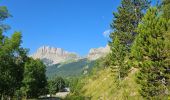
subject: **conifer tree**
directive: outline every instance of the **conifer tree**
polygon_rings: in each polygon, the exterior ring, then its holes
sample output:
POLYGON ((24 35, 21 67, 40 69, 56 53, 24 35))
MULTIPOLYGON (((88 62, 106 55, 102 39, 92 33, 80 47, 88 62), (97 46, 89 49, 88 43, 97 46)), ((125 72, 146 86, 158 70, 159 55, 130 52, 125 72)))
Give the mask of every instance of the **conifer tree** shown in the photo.
MULTIPOLYGON (((137 27, 139 22, 140 22, 142 17, 143 17, 144 13, 143 11, 145 11, 149 6, 150 2, 147 0, 122 0, 121 5, 122 6, 118 7, 118 12, 114 12, 113 14, 114 16, 113 22, 111 25, 111 26, 114 31, 114 32, 110 34, 111 41, 110 42, 111 51, 112 51, 110 55, 112 64, 112 71, 114 71, 116 70, 119 80, 124 77, 128 74, 129 67, 127 65, 129 53, 130 46, 134 39, 137 32, 135 31, 137 27)), ((112 72, 114 73, 116 72, 112 72)))
POLYGON ((155 99, 159 100, 167 99, 167 96, 169 92, 167 86, 169 83, 169 76, 170 72, 169 69, 170 69, 168 64, 166 60, 167 60, 166 48, 165 45, 166 45, 165 38, 165 33, 167 28, 167 24, 165 19, 159 16, 158 11, 156 8, 152 8, 147 11, 147 12, 139 26, 138 29, 139 34, 135 40, 135 41, 132 47, 132 54, 136 59, 139 63, 139 67, 140 71, 137 77, 137 82, 141 85, 141 89, 140 92, 143 97, 147 99, 155 99))
POLYGON ((116 35, 114 42, 111 44, 109 45, 111 45, 111 49, 113 53, 110 54, 111 64, 112 66, 111 67, 112 71, 116 77, 119 81, 126 76, 129 68, 125 62, 125 58, 127 51, 126 53, 126 49, 125 45, 121 44, 119 39, 116 35))
POLYGON ((170 0, 162 0, 162 5, 163 17, 167 20, 169 20, 170 18, 170 0))
POLYGON ((115 32, 111 33, 110 37, 113 41, 115 35, 117 35, 120 40, 120 42, 126 45, 130 45, 133 41, 137 32, 135 31, 144 14, 144 11, 149 7, 150 3, 148 0, 123 0, 121 1, 121 5, 122 6, 118 7, 118 12, 115 12, 113 13, 114 17, 113 21, 111 25, 111 26, 112 27, 114 31, 115 32))
MULTIPOLYGON (((168 24, 168 30, 165 35, 166 35, 165 39, 166 43, 166 54, 168 55, 168 59, 166 60, 167 64, 168 67, 169 65, 169 68, 170 68, 170 0, 163 0, 162 2, 162 6, 161 4, 162 8, 163 16, 166 20, 168 24)), ((169 91, 170 89, 170 79, 168 85, 169 91)), ((170 78, 170 73, 169 76, 170 78)), ((169 72, 170 70, 170 69, 169 69, 169 72)))

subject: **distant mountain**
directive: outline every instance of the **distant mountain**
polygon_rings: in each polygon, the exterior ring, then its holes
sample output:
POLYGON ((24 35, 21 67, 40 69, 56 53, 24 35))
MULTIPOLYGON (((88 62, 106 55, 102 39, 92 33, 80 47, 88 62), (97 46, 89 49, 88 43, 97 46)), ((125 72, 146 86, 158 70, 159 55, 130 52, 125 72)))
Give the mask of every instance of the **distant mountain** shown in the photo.
MULTIPOLYGON (((42 60, 47 66, 49 66, 65 62, 73 62, 81 59, 84 57, 80 57, 78 54, 71 52, 66 51, 60 48, 58 48, 47 46, 42 46, 44 47, 40 47, 33 55, 30 56, 34 58, 34 59, 38 59, 37 58, 42 60)), ((90 49, 89 53, 83 58, 87 58, 89 60, 95 60, 106 55, 110 52, 110 47, 107 45, 106 47, 94 48, 90 49)))
POLYGON ((94 48, 90 49, 89 54, 87 56, 88 59, 91 60, 95 60, 101 57, 103 57, 107 55, 110 51, 110 47, 107 45, 106 47, 94 48))
POLYGON ((110 52, 110 50, 109 46, 97 48, 91 48, 87 56, 84 57, 80 57, 78 54, 66 51, 60 48, 56 48, 47 46, 42 46, 44 47, 40 47, 33 55, 30 56, 33 57, 35 59, 40 59, 47 65, 46 74, 48 78, 51 78, 57 76, 68 77, 79 76, 83 75, 88 74, 88 73, 92 68, 94 66, 95 60, 106 55, 110 52))
POLYGON ((48 78, 52 78, 56 76, 67 77, 81 76, 84 75, 88 74, 92 67, 94 66, 95 62, 96 61, 90 61, 87 59, 80 59, 80 60, 73 62, 66 63, 62 64, 61 62, 61 64, 57 64, 50 66, 47 67, 47 69, 46 74, 48 78))
POLYGON ((47 46, 42 46, 44 47, 40 47, 33 55, 31 55, 34 59, 38 59, 37 58, 42 60, 45 64, 49 66, 50 65, 58 64, 59 63, 69 61, 71 60, 72 61, 80 59, 80 57, 75 53, 69 52, 64 50, 60 48, 56 48, 47 46))

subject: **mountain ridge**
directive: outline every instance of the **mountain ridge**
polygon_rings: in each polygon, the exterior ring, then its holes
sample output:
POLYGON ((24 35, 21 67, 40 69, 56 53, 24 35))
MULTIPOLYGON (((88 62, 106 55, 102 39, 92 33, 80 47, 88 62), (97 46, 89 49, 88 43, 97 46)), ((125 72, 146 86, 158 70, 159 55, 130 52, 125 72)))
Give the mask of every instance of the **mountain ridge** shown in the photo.
POLYGON ((97 59, 106 55, 110 52, 110 48, 107 44, 106 47, 92 48, 90 49, 88 54, 84 57, 78 55, 77 53, 73 52, 65 51, 65 50, 61 48, 57 48, 49 46, 43 46, 37 49, 37 51, 30 56, 33 57, 35 59, 39 59, 43 61, 45 65, 46 64, 48 66, 49 66, 65 62, 79 61, 78 60, 87 58, 88 60, 92 61, 97 59))
POLYGON ((73 52, 69 52, 64 50, 65 49, 59 48, 58 48, 47 46, 43 46, 39 48, 38 48, 36 52, 30 56, 33 57, 35 59, 40 59, 47 65, 51 65, 56 64, 67 61, 72 60, 76 60, 80 59, 80 56, 77 54, 73 52))

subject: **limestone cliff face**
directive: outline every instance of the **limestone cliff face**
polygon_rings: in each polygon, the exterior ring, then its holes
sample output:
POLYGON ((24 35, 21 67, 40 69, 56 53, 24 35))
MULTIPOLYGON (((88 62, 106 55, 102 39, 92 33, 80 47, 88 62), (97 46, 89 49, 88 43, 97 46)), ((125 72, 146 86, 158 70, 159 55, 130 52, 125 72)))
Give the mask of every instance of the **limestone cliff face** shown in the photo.
MULTIPOLYGON (((33 57, 35 59, 41 59, 47 66, 56 64, 64 62, 69 62, 76 61, 80 59, 82 59, 83 58, 79 56, 78 54, 66 51, 60 48, 56 48, 48 46, 44 46, 40 47, 33 55, 30 56, 33 57)), ((86 58, 91 61, 91 60, 95 60, 99 58, 107 55, 110 51, 110 47, 107 45, 106 47, 94 48, 90 49, 89 54, 88 52, 87 56, 83 57, 84 58, 86 58)))
POLYGON ((80 58, 76 53, 69 52, 64 50, 60 48, 56 48, 47 46, 42 46, 44 47, 40 47, 32 56, 34 59, 38 59, 36 58, 40 59, 47 65, 57 64, 63 62, 71 60, 76 60, 80 58))
POLYGON ((99 58, 107 55, 110 51, 110 47, 107 45, 106 47, 94 48, 90 49, 89 54, 87 56, 88 59, 91 60, 95 60, 99 58))

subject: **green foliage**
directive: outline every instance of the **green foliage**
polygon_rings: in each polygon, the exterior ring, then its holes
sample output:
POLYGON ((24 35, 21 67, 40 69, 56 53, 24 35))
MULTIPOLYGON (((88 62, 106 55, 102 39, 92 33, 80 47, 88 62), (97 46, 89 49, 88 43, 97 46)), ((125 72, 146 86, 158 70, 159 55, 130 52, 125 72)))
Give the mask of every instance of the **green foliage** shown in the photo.
POLYGON ((105 70, 103 69, 110 67, 108 66, 112 66, 111 65, 110 55, 109 54, 105 57, 103 57, 96 60, 93 65, 92 70, 90 70, 89 77, 97 74, 97 72, 101 71, 99 70, 105 70))
POLYGON ((46 66, 39 60, 34 60, 31 58, 25 63, 24 72, 24 77, 23 82, 22 80, 23 86, 22 85, 21 89, 24 95, 28 98, 36 98, 41 95, 45 94, 47 92, 46 88, 47 82, 45 73, 46 69, 46 66))
POLYGON ((48 84, 48 88, 49 92, 51 95, 56 93, 62 90, 65 86, 66 85, 64 79, 61 77, 56 77, 55 79, 51 80, 49 80, 48 84))
MULTIPOLYGON (((138 92, 139 85, 136 83, 135 78, 136 74, 138 70, 134 68, 130 71, 129 75, 123 80, 120 83, 119 87, 117 87, 117 83, 114 82, 116 81, 113 77, 109 67, 103 69, 101 69, 95 74, 89 77, 83 77, 83 78, 78 80, 78 85, 73 86, 78 89, 76 89, 77 91, 78 92, 74 92, 75 94, 72 92, 71 93, 68 97, 69 97, 68 100, 77 100, 77 98, 82 98, 78 100, 143 100, 143 99, 138 92), (70 97, 74 98, 75 99, 70 99, 70 97), (76 87, 81 87, 79 88, 76 87)), ((75 83, 77 84, 77 80, 75 83)))
POLYGON ((1 6, 0 9, 0 81, 0 94, 2 97, 2 99, 6 99, 10 97, 12 97, 16 94, 19 94, 20 87, 22 86, 22 81, 24 76, 23 75, 24 71, 24 67, 25 63, 28 59, 27 54, 28 50, 23 48, 20 46, 22 42, 22 36, 20 32, 14 32, 14 34, 12 34, 11 38, 7 37, 8 36, 3 35, 3 32, 7 30, 10 27, 5 24, 3 24, 3 21, 12 15, 9 14, 7 7, 1 6))
POLYGON ((120 80, 126 76, 128 75, 128 71, 130 67, 127 65, 126 60, 127 60, 126 57, 127 52, 125 51, 127 51, 125 45, 121 44, 119 39, 116 35, 114 42, 111 44, 109 45, 111 45, 111 49, 112 53, 110 54, 111 64, 112 66, 111 67, 113 74, 116 74, 116 78, 120 80))
POLYGON ((33 97, 37 97, 44 94, 46 90, 46 85, 47 85, 45 73, 46 71, 45 65, 39 60, 34 60, 31 58, 30 58, 27 56, 28 50, 21 47, 22 40, 22 36, 20 32, 14 32, 10 38, 4 35, 3 36, 3 32, 7 30, 9 27, 8 25, 4 24, 3 23, 4 20, 11 16, 9 13, 7 8, 3 6, 0 6, 0 81, 0 96, 2 96, 1 100, 2 99, 6 99, 10 97, 12 98, 15 96, 19 99, 20 99, 24 96, 28 96, 29 98, 33 97))
POLYGON ((82 59, 75 62, 72 62, 64 64, 58 64, 51 66, 47 67, 47 71, 46 73, 48 78, 51 79, 56 77, 54 76, 69 77, 83 76, 83 70, 85 66, 86 66, 90 67, 88 69, 89 72, 93 66, 95 62, 96 61, 89 61, 86 59, 82 59))
POLYGON ((5 95, 10 96, 14 95, 15 90, 16 90, 20 87, 23 76, 22 77, 23 69, 24 69, 22 65, 24 64, 24 62, 27 58, 26 59, 27 50, 20 47, 21 42, 21 37, 22 37, 20 32, 15 32, 12 36, 11 38, 6 37, 2 34, 2 30, 0 33, 0 48, 1 46, 0 53, 0 80, 4 80, 0 82, 0 94, 1 94, 5 95))
MULTIPOLYGON (((165 35, 165 41, 166 43, 165 44, 166 48, 165 53, 166 53, 168 58, 167 58, 165 62, 166 62, 167 65, 165 65, 169 67, 167 68, 170 68, 170 1, 168 0, 163 0, 162 6, 163 16, 166 20, 168 25, 166 26, 168 26, 168 30, 165 35)), ((169 83, 167 85, 169 92, 170 90, 170 78, 168 81, 169 83)), ((167 77, 170 77, 170 74, 167 74, 167 77)), ((170 94, 169 95, 170 97, 170 94)))
POLYGON ((7 25, 2 23, 2 21, 3 21, 8 18, 11 17, 11 16, 8 11, 7 7, 3 6, 0 6, 0 30, 4 31, 10 28, 11 27, 7 25))
POLYGON ((73 93, 79 94, 79 92, 81 89, 83 85, 83 83, 81 83, 81 78, 74 78, 70 80, 72 81, 70 83, 71 91, 73 93))
POLYGON ((170 1, 168 0, 162 0, 162 5, 163 17, 167 20, 169 20, 170 18, 170 1))
POLYGON ((113 13, 114 17, 113 21, 111 25, 111 27, 112 27, 114 31, 110 36, 112 40, 116 37, 114 36, 118 36, 119 40, 120 38, 120 43, 122 43, 128 46, 129 45, 133 42, 134 39, 136 34, 138 33, 135 31, 144 14, 144 11, 149 7, 150 3, 148 0, 123 0, 121 1, 121 5, 122 6, 118 7, 118 12, 115 12, 113 13))
POLYGON ((83 77, 81 78, 82 77, 78 78, 72 78, 71 77, 69 86, 71 90, 71 93, 64 99, 67 100, 84 100, 89 99, 83 95, 82 90, 83 86, 85 85, 84 82, 83 77))
POLYGON ((115 12, 113 13, 114 17, 111 27, 113 28, 114 32, 110 34, 110 36, 111 40, 109 44, 111 48, 111 52, 110 57, 112 66, 111 66, 113 74, 115 74, 119 80, 123 79, 124 77, 128 75, 128 72, 130 68, 128 64, 129 60, 129 55, 130 47, 134 40, 137 33, 136 29, 144 14, 144 11, 149 7, 150 3, 148 0, 123 0, 121 1, 121 5, 122 6, 118 7, 118 12, 115 12))
POLYGON ((169 74, 170 74, 169 70, 170 68, 166 61, 168 56, 167 57, 165 45, 165 33, 167 28, 166 20, 159 16, 158 17, 158 12, 156 8, 152 8, 150 9, 149 9, 143 19, 138 28, 139 35, 138 35, 132 48, 132 54, 136 59, 139 63, 140 71, 138 75, 138 79, 137 82, 141 85, 141 89, 140 91, 141 95, 147 99, 161 99, 159 100, 165 99, 167 98, 168 92, 167 86, 169 83, 169 74))

